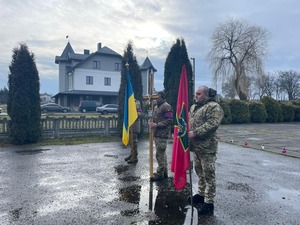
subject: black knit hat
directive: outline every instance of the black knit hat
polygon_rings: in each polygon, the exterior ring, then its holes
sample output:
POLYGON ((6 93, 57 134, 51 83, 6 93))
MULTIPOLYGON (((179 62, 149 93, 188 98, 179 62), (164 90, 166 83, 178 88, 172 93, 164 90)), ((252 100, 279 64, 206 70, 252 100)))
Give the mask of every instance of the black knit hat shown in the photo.
POLYGON ((157 94, 161 96, 162 99, 165 99, 165 93, 163 91, 159 91, 157 94))

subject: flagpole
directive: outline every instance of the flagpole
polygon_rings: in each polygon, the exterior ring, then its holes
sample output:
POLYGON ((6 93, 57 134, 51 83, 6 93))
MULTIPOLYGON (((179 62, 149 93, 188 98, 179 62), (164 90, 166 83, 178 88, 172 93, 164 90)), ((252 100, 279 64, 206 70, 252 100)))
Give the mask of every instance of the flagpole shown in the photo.
POLYGON ((189 93, 186 68, 183 64, 181 74, 178 92, 178 96, 176 108, 176 112, 177 126, 174 127, 174 141, 173 148, 171 169, 174 173, 174 184, 177 190, 179 190, 185 187, 187 183, 187 169, 189 172, 190 188, 190 192, 191 208, 192 212, 190 213, 191 217, 190 221, 192 225, 193 223, 194 212, 192 181, 192 172, 190 156, 190 152, 191 148, 188 136, 189 128, 189 117, 188 112, 189 108, 188 99, 188 91, 189 93))
MULTIPOLYGON (((191 217, 191 225, 193 225, 193 217, 194 213, 193 204, 193 195, 192 180, 192 171, 191 169, 193 165, 192 163, 189 168, 189 172, 190 184, 190 191, 191 207, 192 212, 191 217)), ((190 144, 189 147, 189 154, 191 157, 190 150, 190 144)))
MULTIPOLYGON (((149 142, 150 146, 149 151, 149 157, 150 171, 150 178, 154 177, 153 176, 153 130, 154 129, 150 128, 149 137, 149 142)), ((150 76, 150 93, 149 93, 152 98, 153 94, 153 72, 151 69, 150 76)), ((153 100, 150 101, 151 110, 152 116, 151 114, 150 122, 154 121, 153 120, 152 115, 153 117, 153 100)))

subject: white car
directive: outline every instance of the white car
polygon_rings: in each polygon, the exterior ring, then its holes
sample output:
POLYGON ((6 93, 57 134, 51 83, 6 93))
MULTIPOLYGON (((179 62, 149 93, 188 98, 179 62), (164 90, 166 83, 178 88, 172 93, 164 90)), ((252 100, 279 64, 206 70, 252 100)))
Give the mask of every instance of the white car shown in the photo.
POLYGON ((118 111, 118 105, 116 104, 107 104, 100 107, 98 107, 97 106, 96 111, 105 115, 109 113, 117 113, 118 111))
POLYGON ((0 113, 2 113, 2 108, 0 106, 0 113))

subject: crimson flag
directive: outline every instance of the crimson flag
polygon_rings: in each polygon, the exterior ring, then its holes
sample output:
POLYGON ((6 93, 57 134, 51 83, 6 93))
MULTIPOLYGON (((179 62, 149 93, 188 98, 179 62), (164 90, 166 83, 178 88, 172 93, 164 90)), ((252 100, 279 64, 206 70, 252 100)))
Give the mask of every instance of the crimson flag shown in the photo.
POLYGON ((188 119, 188 87, 186 69, 185 65, 183 65, 180 80, 177 103, 176 112, 176 125, 174 128, 174 132, 173 147, 172 156, 171 171, 174 172, 174 184, 176 189, 179 190, 186 186, 186 172, 190 167, 190 157, 188 141, 189 120, 188 119))

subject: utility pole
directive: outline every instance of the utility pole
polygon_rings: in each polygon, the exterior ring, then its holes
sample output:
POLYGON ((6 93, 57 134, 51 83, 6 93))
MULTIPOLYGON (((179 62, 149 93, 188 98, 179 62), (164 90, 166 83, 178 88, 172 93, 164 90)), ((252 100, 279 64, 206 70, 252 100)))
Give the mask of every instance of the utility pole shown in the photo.
POLYGON ((193 96, 195 93, 195 58, 191 58, 191 59, 193 62, 192 67, 193 65, 193 74, 192 79, 193 83, 192 92, 193 96))

